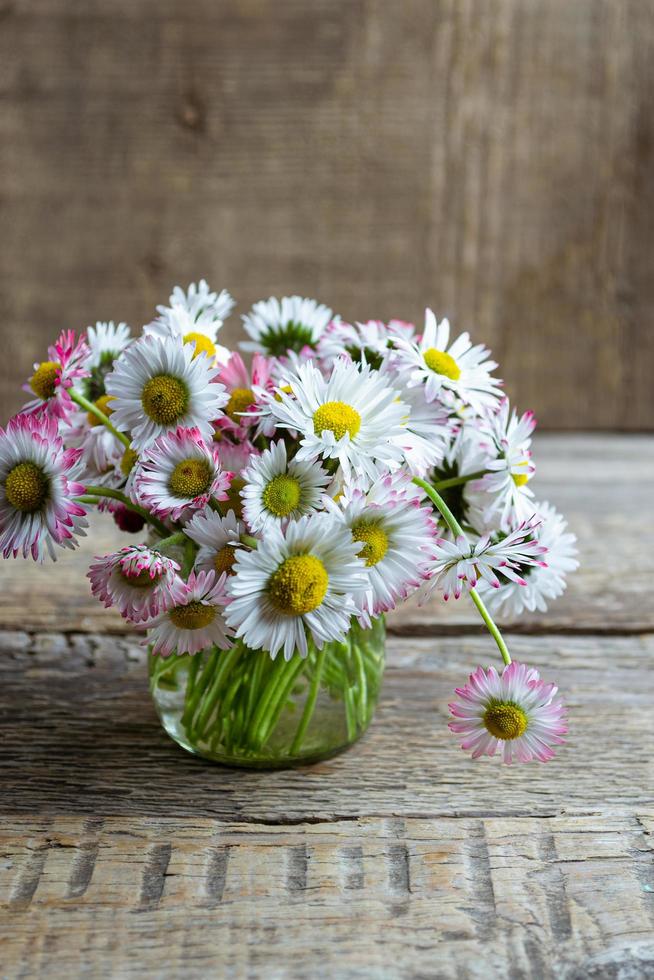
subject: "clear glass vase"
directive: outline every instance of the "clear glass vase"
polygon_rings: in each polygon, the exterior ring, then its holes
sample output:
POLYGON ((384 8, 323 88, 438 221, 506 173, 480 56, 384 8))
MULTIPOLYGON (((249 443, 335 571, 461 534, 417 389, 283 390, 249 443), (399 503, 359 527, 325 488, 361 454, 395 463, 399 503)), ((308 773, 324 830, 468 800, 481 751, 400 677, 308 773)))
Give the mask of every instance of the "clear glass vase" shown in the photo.
POLYGON ((265 651, 253 651, 238 640, 228 652, 215 649, 191 656, 149 657, 151 692, 164 729, 180 746, 207 759, 229 765, 258 768, 279 768, 319 761, 344 750, 363 734, 371 721, 379 695, 385 660, 385 624, 382 616, 364 630, 354 621, 344 643, 330 642, 318 651, 311 643, 306 659, 296 653, 286 662, 281 654, 273 661, 265 651))

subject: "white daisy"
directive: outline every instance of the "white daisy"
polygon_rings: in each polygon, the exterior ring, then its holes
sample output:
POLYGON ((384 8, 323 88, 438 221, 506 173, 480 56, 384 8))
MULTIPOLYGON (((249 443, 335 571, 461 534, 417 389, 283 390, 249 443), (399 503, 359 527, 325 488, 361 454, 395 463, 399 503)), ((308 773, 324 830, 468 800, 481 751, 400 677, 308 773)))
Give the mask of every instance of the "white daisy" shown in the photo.
POLYGON ((533 533, 538 521, 531 521, 522 524, 500 541, 493 542, 487 534, 472 544, 465 535, 460 535, 453 541, 438 539, 434 545, 434 558, 429 567, 430 579, 420 588, 423 598, 431 595, 436 588, 441 589, 446 602, 452 593, 457 600, 462 593, 476 587, 478 582, 483 580, 494 589, 500 589, 501 583, 497 573, 522 587, 526 585, 524 574, 525 566, 546 565, 540 558, 548 549, 535 538, 533 533))
POLYGON ((353 469, 373 481, 379 474, 379 466, 397 468, 404 458, 403 450, 396 440, 403 435, 403 424, 408 414, 407 406, 399 400, 395 391, 387 386, 383 376, 366 365, 361 367, 342 358, 335 365, 329 378, 325 379, 312 363, 303 364, 287 378, 290 391, 277 388, 278 400, 269 401, 268 407, 277 424, 300 433, 300 447, 295 458, 299 460, 314 460, 320 457, 338 460, 346 475, 353 469))
POLYGON ((206 356, 196 356, 190 345, 183 345, 180 338, 158 338, 147 335, 129 346, 118 359, 105 381, 107 393, 112 396, 112 422, 119 431, 130 432, 134 449, 140 451, 162 434, 178 427, 197 427, 205 439, 211 439, 213 434, 212 422, 217 419, 228 399, 224 386, 216 381, 216 372, 206 356))
POLYGON ((360 544, 354 541, 348 529, 325 513, 304 517, 290 523, 284 531, 274 525, 268 528, 265 537, 254 551, 239 553, 234 567, 236 574, 230 578, 227 587, 232 599, 226 609, 226 620, 251 649, 267 649, 273 659, 282 647, 287 661, 296 651, 305 657, 307 653, 307 629, 318 649, 329 640, 342 640, 349 629, 351 617, 357 612, 352 595, 365 585, 364 564, 356 555, 360 544))
POLYGON ((536 517, 540 522, 533 532, 539 544, 547 549, 547 565, 532 565, 523 570, 524 587, 509 580, 503 581, 499 589, 493 589, 485 582, 479 582, 479 591, 491 611, 507 618, 517 618, 524 610, 546 612, 548 603, 562 594, 567 585, 566 576, 578 567, 576 540, 575 535, 566 531, 567 523, 559 513, 549 503, 537 504, 536 517))
MULTIPOLYGON (((93 413, 77 412, 71 419, 71 426, 66 435, 67 445, 82 449, 83 481, 89 484, 119 487, 124 481, 124 476, 120 469, 125 452, 125 447, 98 419, 93 413)), ((94 403, 106 414, 111 415, 110 405, 102 404, 108 396, 102 396, 94 403)))
POLYGON ((213 319, 209 313, 200 313, 196 319, 189 310, 182 306, 175 306, 169 309, 164 307, 162 313, 154 320, 144 327, 144 336, 148 336, 181 338, 185 345, 190 345, 196 355, 204 354, 213 362, 220 364, 226 363, 230 355, 229 350, 217 343, 217 335, 223 321, 213 319))
POLYGON ((336 320, 328 324, 318 343, 317 353, 326 368, 330 369, 339 356, 345 355, 358 362, 364 360, 375 369, 381 368, 390 351, 394 349, 394 342, 398 337, 412 343, 415 336, 415 328, 413 324, 398 320, 392 320, 387 324, 381 321, 373 320, 351 324, 336 320))
POLYGON ((243 316, 244 330, 253 339, 240 345, 243 350, 263 353, 278 357, 286 355, 289 350, 299 352, 306 346, 315 347, 324 330, 333 317, 333 311, 325 305, 319 304, 314 300, 297 296, 278 298, 272 297, 268 300, 255 303, 250 312, 243 316))
POLYGON ((226 601, 225 589, 225 574, 217 577, 214 571, 191 572, 182 592, 174 605, 142 625, 149 633, 142 643, 151 647, 151 652, 165 657, 171 654, 194 654, 210 647, 217 647, 224 650, 230 647, 229 634, 221 610, 226 601))
POLYGON ((97 321, 95 325, 87 327, 87 342, 89 349, 89 355, 87 359, 87 367, 94 368, 111 364, 128 345, 131 339, 129 326, 123 322, 116 324, 112 321, 97 321))
POLYGON ((184 529, 185 534, 199 546, 195 561, 196 569, 205 571, 213 570, 219 575, 223 573, 232 574, 241 535, 246 532, 246 527, 236 516, 233 510, 229 510, 226 516, 222 517, 209 507, 203 511, 196 513, 184 529))
POLYGON ((469 501, 481 510, 484 526, 506 530, 534 513, 533 492, 527 484, 535 471, 530 452, 531 435, 537 424, 533 412, 526 412, 520 419, 514 410, 510 415, 509 399, 503 398, 496 412, 487 414, 482 427, 489 438, 484 441, 493 457, 486 460, 485 467, 488 471, 480 480, 472 481, 467 490, 469 501))
POLYGON ((47 555, 56 560, 55 545, 73 549, 77 544, 76 535, 84 536, 87 525, 85 509, 75 499, 86 489, 78 481, 81 468, 79 449, 66 448, 60 436, 56 417, 43 414, 18 414, 8 422, 6 429, 0 428, 0 551, 5 559, 21 554, 25 558, 30 556, 37 561, 43 561, 47 555))
POLYGON ((186 291, 179 286, 175 286, 169 300, 169 307, 161 305, 157 307, 158 312, 164 314, 169 308, 180 307, 188 311, 194 321, 200 318, 217 321, 221 324, 229 316, 235 305, 235 300, 225 288, 219 293, 211 290, 206 280, 202 279, 197 283, 190 283, 186 291))
POLYGON ((497 367, 496 362, 487 360, 488 350, 482 345, 472 346, 468 333, 463 333, 450 345, 450 324, 446 318, 439 325, 432 311, 427 308, 425 318, 425 329, 422 337, 418 343, 412 343, 401 338, 396 341, 397 352, 393 359, 394 366, 409 386, 424 385, 427 400, 431 401, 448 395, 451 402, 454 395, 479 411, 488 405, 492 405, 501 393, 500 382, 490 376, 490 372, 497 367))
POLYGON ((452 440, 458 429, 458 422, 449 409, 437 400, 428 403, 425 397, 424 389, 407 387, 402 392, 402 397, 409 409, 409 415, 405 420, 403 436, 395 440, 402 447, 408 468, 413 475, 425 477, 428 472, 441 465, 452 440))
POLYGON ((346 486, 338 501, 326 500, 326 508, 351 531, 353 540, 360 545, 359 555, 365 562, 368 580, 365 588, 355 599, 361 608, 362 625, 370 626, 370 617, 395 609, 398 599, 406 599, 426 576, 427 561, 432 549, 430 545, 435 529, 429 509, 421 507, 409 474, 397 473, 378 479, 368 490, 357 482, 346 486))
POLYGON ((288 460, 286 445, 281 439, 255 459, 242 474, 245 484, 241 492, 243 503, 243 515, 253 532, 262 532, 271 524, 283 524, 319 509, 325 488, 330 483, 330 475, 316 462, 301 461, 297 459, 288 460))
POLYGON ((162 518, 170 517, 173 521, 189 519, 193 511, 204 508, 211 500, 227 500, 231 475, 220 468, 217 447, 205 443, 197 428, 186 429, 180 427, 174 432, 169 432, 159 437, 146 449, 136 465, 133 478, 133 498, 147 509, 162 518))

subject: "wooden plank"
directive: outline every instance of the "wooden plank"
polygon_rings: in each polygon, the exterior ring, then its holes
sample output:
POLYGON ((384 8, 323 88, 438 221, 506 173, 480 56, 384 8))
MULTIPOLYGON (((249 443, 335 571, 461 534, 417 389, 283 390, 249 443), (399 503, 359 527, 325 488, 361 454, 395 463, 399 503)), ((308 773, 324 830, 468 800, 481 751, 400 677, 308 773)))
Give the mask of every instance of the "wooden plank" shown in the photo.
MULTIPOLYGON (((110 317, 141 325, 174 284, 204 276, 233 290, 243 311, 259 297, 296 291, 320 296, 348 318, 400 316, 419 320, 427 303, 494 348, 512 396, 552 427, 651 428, 654 410, 651 253, 653 204, 651 103, 654 95, 654 12, 645 0, 548 0, 498 0, 487 4, 446 0, 312 0, 276 0, 194 0, 85 0, 7 0, 1 5, 0 60, 3 245, 0 261, 0 317, 5 345, 0 371, 0 419, 20 407, 19 384, 56 330, 110 317)), ((233 343, 239 331, 236 318, 224 334, 233 343)))
POLYGON ((5 820, 0 834, 0 936, 4 942, 3 976, 81 975, 135 977, 249 976, 376 978, 415 976, 476 977, 646 976, 653 967, 651 867, 644 827, 654 812, 625 816, 603 813, 599 816, 495 819, 362 819, 283 827, 203 819, 38 817, 5 820))
POLYGON ((242 820, 271 824, 361 817, 526 816, 571 813, 591 814, 610 804, 618 813, 652 805, 654 742, 651 707, 654 691, 654 636, 630 637, 517 636, 510 639, 514 657, 532 664, 558 683, 570 707, 570 740, 551 764, 505 769, 495 760, 473 762, 460 749, 447 728, 449 699, 474 666, 497 660, 489 639, 463 636, 436 639, 391 637, 388 644, 389 663, 377 719, 364 739, 344 755, 308 768, 262 774, 211 766, 176 747, 161 730, 148 694, 144 651, 126 638, 81 634, 0 633, 0 713, 5 718, 0 766, 0 797, 5 812, 96 816, 115 815, 242 820))
MULTIPOLYGON (((651 517, 651 487, 654 483, 654 440, 646 436, 566 436, 540 435, 536 441, 535 454, 538 470, 534 485, 537 497, 554 503, 565 514, 579 539, 581 567, 571 578, 568 590, 545 614, 527 613, 517 622, 507 624, 513 631, 569 631, 642 632, 654 628, 654 608, 648 591, 654 575, 654 523, 651 517)), ((30 561, 0 561, 0 625, 6 628, 63 631, 74 630, 130 632, 130 627, 112 610, 105 610, 90 594, 86 573, 91 556, 110 552, 133 539, 117 531, 110 518, 96 514, 91 532, 77 552, 63 555, 56 565, 36 566, 30 561)), ((392 631, 436 634, 480 627, 478 615, 467 598, 446 604, 438 597, 420 609, 414 600, 399 609, 388 621, 392 631)))

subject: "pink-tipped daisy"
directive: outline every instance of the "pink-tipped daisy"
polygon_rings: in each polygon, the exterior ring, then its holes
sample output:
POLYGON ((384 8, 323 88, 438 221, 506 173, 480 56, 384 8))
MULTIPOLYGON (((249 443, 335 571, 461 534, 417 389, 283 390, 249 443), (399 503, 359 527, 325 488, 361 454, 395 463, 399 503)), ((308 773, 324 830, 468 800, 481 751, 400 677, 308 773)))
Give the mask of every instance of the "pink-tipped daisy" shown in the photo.
POLYGON ((34 560, 43 561, 47 554, 55 561, 55 545, 70 548, 77 546, 76 535, 84 536, 86 511, 74 498, 84 493, 84 487, 78 480, 81 468, 81 449, 65 448, 58 431, 58 419, 43 412, 18 415, 11 419, 5 429, 0 428, 0 549, 4 558, 15 557, 20 553, 26 558, 30 555, 34 560))
POLYGON ((194 654, 209 647, 228 649, 230 645, 229 632, 220 609, 226 603, 225 586, 225 572, 218 578, 214 571, 191 572, 181 594, 173 606, 145 624, 148 634, 143 643, 151 646, 151 652, 166 657, 173 653, 182 654, 194 654))
POLYGON ((485 755, 494 756, 501 747, 503 763, 538 761, 547 762, 555 756, 552 746, 562 744, 568 730, 563 702, 555 685, 543 682, 537 670, 515 661, 505 667, 501 675, 494 667, 478 667, 463 688, 456 689, 459 700, 448 705, 455 720, 448 723, 450 730, 463 738, 460 746, 466 751, 471 751, 474 759, 485 755))
POLYGON ((439 539, 434 542, 434 558, 430 565, 430 577, 421 590, 423 598, 430 595, 436 587, 443 591, 443 597, 447 601, 452 593, 457 600, 462 593, 476 587, 478 581, 483 581, 496 590, 502 586, 497 573, 501 573, 504 578, 523 586, 527 584, 522 572, 524 566, 547 565, 542 559, 548 548, 537 540, 534 533, 539 521, 533 520, 522 524, 503 539, 494 543, 487 534, 472 544, 465 535, 458 536, 454 541, 439 539))
POLYGON ((135 468, 132 493, 137 501, 160 517, 176 520, 189 519, 194 511, 203 508, 212 500, 227 500, 232 475, 221 468, 216 444, 207 445, 197 428, 179 428, 174 432, 170 432, 159 437, 141 456, 135 468))
POLYGON ((88 375, 87 361, 89 356, 89 349, 83 334, 76 341, 74 330, 63 331, 55 344, 48 347, 48 360, 34 364, 34 372, 23 389, 36 396, 24 406, 23 412, 43 411, 55 418, 66 421, 75 407, 70 396, 70 390, 77 380, 88 375))
POLYGON ((178 576, 179 566, 175 561, 144 545, 123 547, 119 552, 102 557, 97 556, 86 575, 90 578, 92 594, 107 606, 116 606, 123 617, 135 623, 150 619, 171 606, 184 592, 184 581, 178 576))
POLYGON ((195 569, 204 571, 213 570, 219 575, 225 572, 229 575, 233 573, 233 566, 237 556, 237 551, 240 546, 240 536, 246 532, 246 526, 238 520, 233 510, 229 510, 224 518, 207 506, 204 511, 198 512, 184 528, 185 534, 199 546, 195 561, 195 569))
POLYGON ((239 352, 233 352, 227 363, 221 368, 218 379, 225 387, 229 395, 229 400, 223 410, 225 414, 218 422, 219 427, 229 431, 237 438, 245 437, 249 428, 258 422, 258 414, 252 414, 257 401, 257 389, 272 390, 271 373, 271 360, 258 352, 253 355, 251 372, 246 366, 239 352))

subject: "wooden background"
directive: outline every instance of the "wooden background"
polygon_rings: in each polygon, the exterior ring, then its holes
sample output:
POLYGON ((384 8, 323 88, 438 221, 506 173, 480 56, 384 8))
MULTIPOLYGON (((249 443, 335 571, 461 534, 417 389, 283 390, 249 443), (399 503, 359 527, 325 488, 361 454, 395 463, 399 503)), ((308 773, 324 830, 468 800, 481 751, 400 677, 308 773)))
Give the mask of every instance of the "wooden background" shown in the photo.
MULTIPOLYGON (((420 318, 426 303, 495 349, 511 394, 550 428, 652 429, 654 423, 653 222, 654 3, 645 0, 185 0, 0 0, 0 330, 0 416, 4 418, 22 404, 18 385, 57 330, 109 317, 140 325, 175 284, 203 276, 237 295, 241 313, 257 298, 296 291, 326 300, 347 318, 390 317, 420 318)), ((240 329, 234 317, 226 333, 234 340, 240 329)))

